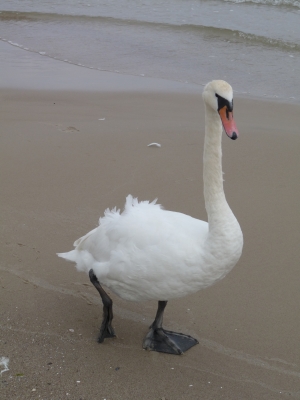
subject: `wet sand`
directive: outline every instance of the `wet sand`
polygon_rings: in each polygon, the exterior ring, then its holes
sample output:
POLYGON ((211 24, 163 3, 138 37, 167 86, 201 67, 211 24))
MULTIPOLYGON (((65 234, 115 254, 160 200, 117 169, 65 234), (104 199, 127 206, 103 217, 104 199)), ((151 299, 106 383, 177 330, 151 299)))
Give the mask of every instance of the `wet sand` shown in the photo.
POLYGON ((165 208, 189 214, 197 218, 206 219, 202 189, 202 155, 204 132, 204 109, 200 93, 149 91, 96 92, 2 89, 1 94, 1 193, 2 245, 0 270, 1 338, 0 357, 9 357, 9 370, 1 374, 1 399, 108 399, 167 399, 241 400, 246 399, 300 399, 299 292, 300 271, 299 222, 299 177, 300 163, 299 106, 235 98, 235 116, 241 136, 235 143, 223 136, 223 163, 226 197, 242 227, 245 243, 243 254, 239 263, 225 279, 209 289, 184 298, 170 301, 165 311, 165 327, 193 335, 200 343, 181 357, 144 351, 141 343, 156 312, 156 302, 132 303, 123 301, 113 294, 115 316, 113 323, 118 336, 99 345, 96 341, 102 311, 100 299, 85 274, 78 273, 73 265, 57 257, 56 252, 72 250, 73 241, 93 228, 107 207, 123 207, 126 195, 130 193, 142 200, 156 198, 165 208), (161 148, 146 147, 151 142, 160 142, 161 148))

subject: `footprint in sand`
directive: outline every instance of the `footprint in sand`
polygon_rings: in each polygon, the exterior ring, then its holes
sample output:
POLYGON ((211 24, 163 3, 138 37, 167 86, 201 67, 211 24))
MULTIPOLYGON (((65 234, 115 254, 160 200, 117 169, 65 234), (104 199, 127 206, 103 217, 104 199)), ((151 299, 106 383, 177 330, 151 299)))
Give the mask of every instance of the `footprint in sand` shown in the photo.
POLYGON ((59 131, 66 132, 79 132, 79 129, 76 128, 72 126, 70 126, 66 128, 60 125, 56 125, 56 127, 59 131))

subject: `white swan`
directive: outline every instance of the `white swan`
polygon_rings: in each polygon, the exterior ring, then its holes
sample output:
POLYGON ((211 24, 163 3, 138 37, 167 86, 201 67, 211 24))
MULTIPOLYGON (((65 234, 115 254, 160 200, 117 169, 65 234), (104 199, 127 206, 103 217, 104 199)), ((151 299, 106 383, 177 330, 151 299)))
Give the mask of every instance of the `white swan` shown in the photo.
POLYGON ((218 80, 207 84, 202 94, 205 104, 205 137, 203 167, 205 205, 208 216, 208 223, 183 214, 164 210, 155 202, 139 202, 130 195, 126 199, 125 209, 122 213, 115 209, 105 211, 105 216, 100 219, 98 227, 74 242, 75 249, 67 253, 61 253, 57 255, 77 264, 77 269, 89 273, 90 279, 102 298, 103 306, 103 319, 98 340, 100 343, 107 337, 116 336, 112 327, 112 301, 101 286, 99 281, 123 299, 135 301, 150 300, 158 300, 158 308, 156 317, 143 343, 145 349, 176 354, 182 353, 197 343, 196 339, 184 334, 167 331, 162 328, 163 312, 168 300, 174 298, 184 296, 209 286, 221 279, 234 267, 241 255, 243 244, 243 237, 239 224, 227 203, 223 189, 221 140, 222 124, 227 135, 232 139, 236 139, 238 134, 232 114, 233 104, 232 88, 228 83, 218 80))

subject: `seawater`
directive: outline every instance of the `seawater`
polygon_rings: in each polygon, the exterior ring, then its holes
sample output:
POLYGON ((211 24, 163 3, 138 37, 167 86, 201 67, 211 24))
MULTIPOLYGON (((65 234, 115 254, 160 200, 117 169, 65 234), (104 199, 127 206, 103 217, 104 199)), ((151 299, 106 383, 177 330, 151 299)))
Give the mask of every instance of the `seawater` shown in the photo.
POLYGON ((68 62, 81 67, 124 74, 158 78, 190 84, 201 85, 212 79, 225 79, 232 84, 236 92, 267 98, 277 98, 285 101, 300 102, 300 0, 166 0, 162 2, 155 0, 76 1, 72 0, 47 1, 43 0, 12 0, 0 2, 0 37, 2 41, 18 48, 20 52, 33 52, 40 56, 56 59, 61 62, 68 62))

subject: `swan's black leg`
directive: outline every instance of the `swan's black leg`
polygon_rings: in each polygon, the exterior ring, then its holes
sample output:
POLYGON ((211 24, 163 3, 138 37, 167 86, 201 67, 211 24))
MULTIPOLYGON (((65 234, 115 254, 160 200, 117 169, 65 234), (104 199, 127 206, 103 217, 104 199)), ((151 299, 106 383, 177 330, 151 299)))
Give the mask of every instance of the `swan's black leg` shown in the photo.
POLYGON ((143 348, 154 351, 167 353, 179 355, 186 351, 193 346, 199 343, 196 339, 188 335, 183 334, 165 330, 162 327, 164 310, 167 304, 167 301, 158 301, 158 307, 155 319, 151 326, 149 331, 144 340, 143 344, 143 348))
POLYGON ((103 318, 98 338, 98 342, 101 343, 103 342, 105 338, 116 337, 114 330, 111 325, 113 317, 113 313, 112 308, 113 303, 111 299, 104 290, 100 284, 92 268, 89 273, 90 280, 99 293, 101 297, 103 305, 103 318))

